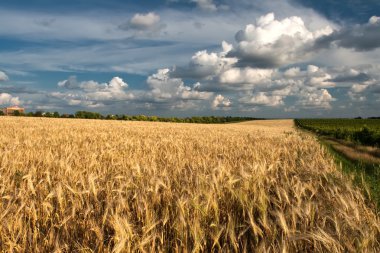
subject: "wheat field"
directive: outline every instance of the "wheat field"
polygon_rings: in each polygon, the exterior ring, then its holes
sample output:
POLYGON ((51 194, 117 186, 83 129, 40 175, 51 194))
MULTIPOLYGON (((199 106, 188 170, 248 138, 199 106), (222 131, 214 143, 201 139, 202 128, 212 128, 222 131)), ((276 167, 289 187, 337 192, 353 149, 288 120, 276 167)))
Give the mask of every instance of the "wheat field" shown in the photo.
POLYGON ((292 121, 260 121, 237 124, 211 125, 61 119, 0 117, 0 251, 5 252, 297 252, 380 252, 380 221, 372 206, 354 186, 340 172, 329 155, 318 143, 314 137, 296 131, 292 126, 292 121))

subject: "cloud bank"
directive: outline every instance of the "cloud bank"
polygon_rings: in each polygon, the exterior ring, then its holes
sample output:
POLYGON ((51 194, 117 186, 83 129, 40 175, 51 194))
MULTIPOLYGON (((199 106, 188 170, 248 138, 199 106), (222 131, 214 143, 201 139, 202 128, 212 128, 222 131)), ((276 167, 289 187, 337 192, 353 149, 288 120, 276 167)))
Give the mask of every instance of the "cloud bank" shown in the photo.
MULTIPOLYGON (((43 92, 44 99, 38 100, 24 89, 12 89, 18 92, 16 98, 9 87, 3 93, 2 103, 11 103, 15 98, 31 104, 43 101, 50 106, 58 108, 97 108, 104 110, 132 108, 143 111, 167 111, 174 113, 178 111, 211 113, 218 113, 279 112, 275 115, 302 111, 307 115, 320 112, 326 114, 343 107, 348 112, 352 112, 346 108, 372 107, 380 102, 380 68, 377 60, 380 55, 380 18, 374 15, 365 24, 349 25, 338 25, 315 15, 286 15, 290 12, 286 9, 276 15, 271 12, 240 24, 226 22, 232 14, 222 11, 231 7, 223 5, 223 1, 201 0, 186 0, 193 7, 198 6, 193 15, 159 10, 128 13, 127 18, 101 18, 98 24, 89 14, 75 19, 76 25, 86 27, 82 33, 74 28, 73 23, 60 16, 53 18, 46 14, 31 23, 28 15, 9 28, 0 27, 0 33, 9 36, 21 36, 28 41, 40 36, 44 40, 97 41, 90 45, 82 45, 64 50, 51 48, 38 51, 0 53, 0 62, 15 59, 25 67, 71 73, 86 73, 82 75, 69 74, 55 83, 57 91, 43 92), (106 83, 93 80, 90 73, 107 73, 106 83), (138 84, 130 77, 132 73, 140 78, 138 84), (53 34, 61 28, 66 34, 53 34), (28 34, 27 29, 35 31, 28 34), (229 17, 221 18, 222 14, 229 17)), ((0 81, 10 83, 8 68, 6 74, 0 71, 0 81)))

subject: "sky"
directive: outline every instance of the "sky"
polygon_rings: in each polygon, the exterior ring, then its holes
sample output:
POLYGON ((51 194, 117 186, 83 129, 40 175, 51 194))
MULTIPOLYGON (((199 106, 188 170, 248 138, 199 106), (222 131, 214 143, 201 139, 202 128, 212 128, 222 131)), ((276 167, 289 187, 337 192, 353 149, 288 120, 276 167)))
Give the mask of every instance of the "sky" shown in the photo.
POLYGON ((25 107, 27 111, 57 111, 61 113, 73 113, 79 110, 95 111, 105 114, 136 114, 183 117, 200 115, 264 117, 268 118, 380 116, 380 2, 376 0, 319 0, 275 0, 271 1, 251 0, 90 0, 33 0, 2 0, 0 4, 0 107, 19 105, 25 107))

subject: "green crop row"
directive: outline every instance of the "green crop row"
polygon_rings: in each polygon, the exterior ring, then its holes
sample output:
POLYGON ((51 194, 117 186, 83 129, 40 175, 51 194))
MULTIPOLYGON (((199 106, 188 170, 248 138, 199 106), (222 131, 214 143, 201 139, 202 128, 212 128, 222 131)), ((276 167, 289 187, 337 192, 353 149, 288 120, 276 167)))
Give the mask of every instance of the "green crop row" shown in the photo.
POLYGON ((307 130, 312 131, 320 135, 330 136, 336 138, 350 141, 364 145, 376 146, 380 146, 380 119, 296 119, 295 122, 296 126, 307 130))

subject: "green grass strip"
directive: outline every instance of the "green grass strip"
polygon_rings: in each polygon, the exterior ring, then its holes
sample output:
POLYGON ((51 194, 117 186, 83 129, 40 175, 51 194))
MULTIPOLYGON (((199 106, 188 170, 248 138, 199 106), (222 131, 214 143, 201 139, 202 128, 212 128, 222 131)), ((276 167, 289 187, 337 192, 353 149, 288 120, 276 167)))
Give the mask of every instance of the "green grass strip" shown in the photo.
POLYGON ((377 207, 377 210, 380 210, 380 165, 376 164, 366 163, 362 161, 356 161, 348 159, 345 155, 331 147, 333 146, 322 139, 324 138, 318 138, 321 145, 325 146, 330 153, 333 157, 337 165, 340 166, 343 172, 344 173, 352 178, 354 184, 362 189, 366 197, 375 203, 377 207))

